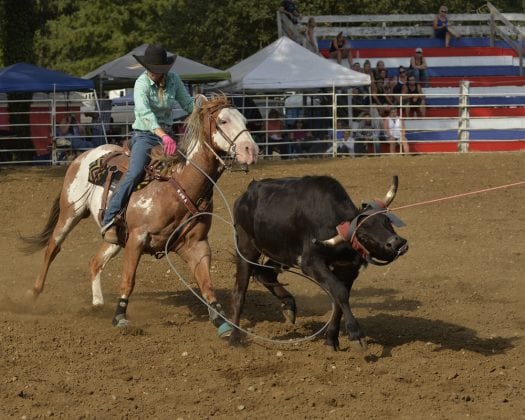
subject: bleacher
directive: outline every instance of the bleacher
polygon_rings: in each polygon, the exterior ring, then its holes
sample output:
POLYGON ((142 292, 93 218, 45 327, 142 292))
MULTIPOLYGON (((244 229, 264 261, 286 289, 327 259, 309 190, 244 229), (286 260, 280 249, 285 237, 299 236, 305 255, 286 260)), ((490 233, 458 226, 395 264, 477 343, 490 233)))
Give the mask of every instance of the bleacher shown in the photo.
MULTIPOLYGON (((504 40, 496 41, 492 47, 489 38, 477 37, 453 39, 449 48, 444 47, 443 40, 428 38, 349 40, 355 62, 362 64, 368 59, 374 69, 377 61, 382 60, 387 68, 389 77, 397 76, 398 65, 409 66, 410 58, 418 46, 422 48, 428 65, 429 87, 423 89, 426 98, 427 110, 425 119, 406 119, 407 136, 413 151, 420 152, 439 151, 448 152, 457 150, 458 134, 460 83, 465 80, 469 80, 469 149, 473 151, 502 150, 516 150, 525 149, 525 76, 520 76, 519 56, 504 40)), ((331 40, 319 40, 320 53, 331 60, 328 51, 331 40)))

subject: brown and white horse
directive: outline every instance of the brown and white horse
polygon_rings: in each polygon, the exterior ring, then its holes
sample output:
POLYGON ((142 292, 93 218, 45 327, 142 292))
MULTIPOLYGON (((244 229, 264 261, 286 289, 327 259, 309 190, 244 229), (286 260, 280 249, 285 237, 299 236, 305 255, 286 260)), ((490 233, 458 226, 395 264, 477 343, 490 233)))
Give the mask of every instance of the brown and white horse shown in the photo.
MULTIPOLYGON (((106 264, 124 247, 123 271, 120 286, 120 297, 112 324, 121 327, 127 325, 126 310, 129 298, 133 292, 137 267, 142 254, 163 252, 170 236, 192 213, 183 201, 199 202, 203 200, 209 203, 205 211, 211 211, 213 189, 210 181, 195 166, 216 180, 224 170, 224 162, 221 157, 233 158, 242 165, 255 164, 259 149, 246 128, 246 120, 238 110, 230 106, 225 97, 214 97, 208 100, 202 96, 202 102, 188 118, 185 137, 179 142, 179 150, 183 150, 186 158, 175 163, 171 170, 171 176, 176 182, 154 180, 143 188, 133 192, 126 211, 127 235, 119 246, 104 242, 90 262, 90 271, 93 305, 100 305, 104 303, 101 285, 101 274, 106 264)), ((72 162, 66 173, 62 190, 55 201, 45 228, 36 236, 24 239, 34 250, 46 247, 43 265, 31 291, 35 298, 42 292, 50 265, 60 250, 60 246, 77 223, 91 214, 96 222, 100 223, 97 216, 103 199, 103 187, 91 184, 88 180, 89 165, 99 157, 122 148, 114 145, 103 145, 82 154, 72 162)), ((215 295, 210 276, 211 255, 208 236, 212 221, 210 215, 202 215, 194 220, 171 250, 175 250, 188 265, 195 277, 203 297, 217 312, 222 312, 215 295)), ((210 317, 215 326, 219 327, 219 333, 228 332, 229 326, 214 312, 210 310, 210 317)))

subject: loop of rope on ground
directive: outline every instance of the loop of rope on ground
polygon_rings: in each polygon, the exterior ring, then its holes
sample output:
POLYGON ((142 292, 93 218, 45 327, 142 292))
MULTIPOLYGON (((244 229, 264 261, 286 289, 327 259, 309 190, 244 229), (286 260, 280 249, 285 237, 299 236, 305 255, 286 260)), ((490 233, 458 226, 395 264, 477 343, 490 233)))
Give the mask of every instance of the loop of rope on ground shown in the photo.
POLYGON ((189 159, 183 153, 179 151, 182 156, 211 182, 219 193, 224 202, 226 208, 230 217, 231 222, 217 214, 210 212, 200 212, 190 217, 177 227, 167 240, 164 252, 169 265, 179 279, 192 294, 211 311, 220 317, 230 325, 247 335, 259 340, 276 344, 294 345, 313 340, 328 328, 335 311, 335 304, 333 299, 329 292, 314 279, 294 270, 288 270, 289 272, 303 277, 317 284, 328 296, 331 300, 331 315, 323 326, 313 334, 300 339, 278 340, 258 335, 235 324, 205 301, 183 277, 176 268, 169 256, 169 245, 174 235, 188 223, 195 218, 205 215, 209 215, 217 218, 232 227, 234 244, 237 254, 244 260, 250 264, 261 267, 274 269, 274 267, 262 264, 248 260, 240 251, 237 244, 233 220, 233 214, 224 193, 222 191, 211 177, 197 165, 189 159))

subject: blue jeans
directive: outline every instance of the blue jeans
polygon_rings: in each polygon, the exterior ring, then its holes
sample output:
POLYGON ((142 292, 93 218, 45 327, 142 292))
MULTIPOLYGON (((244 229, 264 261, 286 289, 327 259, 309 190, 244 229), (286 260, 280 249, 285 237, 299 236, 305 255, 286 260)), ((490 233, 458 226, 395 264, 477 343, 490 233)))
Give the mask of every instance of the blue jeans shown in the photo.
POLYGON ((128 170, 118 185, 116 190, 111 197, 106 210, 102 224, 103 226, 110 222, 123 208, 127 202, 136 185, 143 179, 145 166, 149 163, 150 159, 149 154, 150 150, 155 146, 161 143, 159 137, 149 132, 138 131, 134 131, 130 142, 131 156, 128 170))

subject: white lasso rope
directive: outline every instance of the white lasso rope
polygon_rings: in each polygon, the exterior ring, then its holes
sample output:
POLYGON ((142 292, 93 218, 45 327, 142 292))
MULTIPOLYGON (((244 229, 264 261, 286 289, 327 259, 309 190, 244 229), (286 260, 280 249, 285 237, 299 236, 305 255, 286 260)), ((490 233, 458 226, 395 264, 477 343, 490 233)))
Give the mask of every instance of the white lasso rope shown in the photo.
POLYGON ((226 322, 243 333, 256 339, 276 344, 297 344, 312 340, 323 332, 328 326, 333 316, 335 309, 335 304, 329 292, 314 279, 299 272, 288 270, 292 273, 307 278, 319 286, 331 299, 332 311, 328 321, 318 331, 311 335, 300 339, 280 340, 270 338, 258 335, 235 324, 205 301, 184 278, 175 267, 169 256, 169 245, 174 235, 185 225, 195 218, 204 215, 208 215, 216 217, 225 223, 231 226, 233 234, 233 238, 237 254, 244 260, 250 264, 261 267, 274 269, 274 267, 262 264, 248 260, 239 250, 236 238, 233 220, 233 214, 226 198, 224 194, 213 179, 197 165, 190 160, 181 151, 177 152, 182 155, 189 163, 205 176, 219 193, 224 203, 230 217, 230 221, 217 214, 209 212, 200 212, 190 217, 177 227, 167 240, 164 252, 169 265, 182 283, 193 295, 211 311, 212 311, 226 322))

